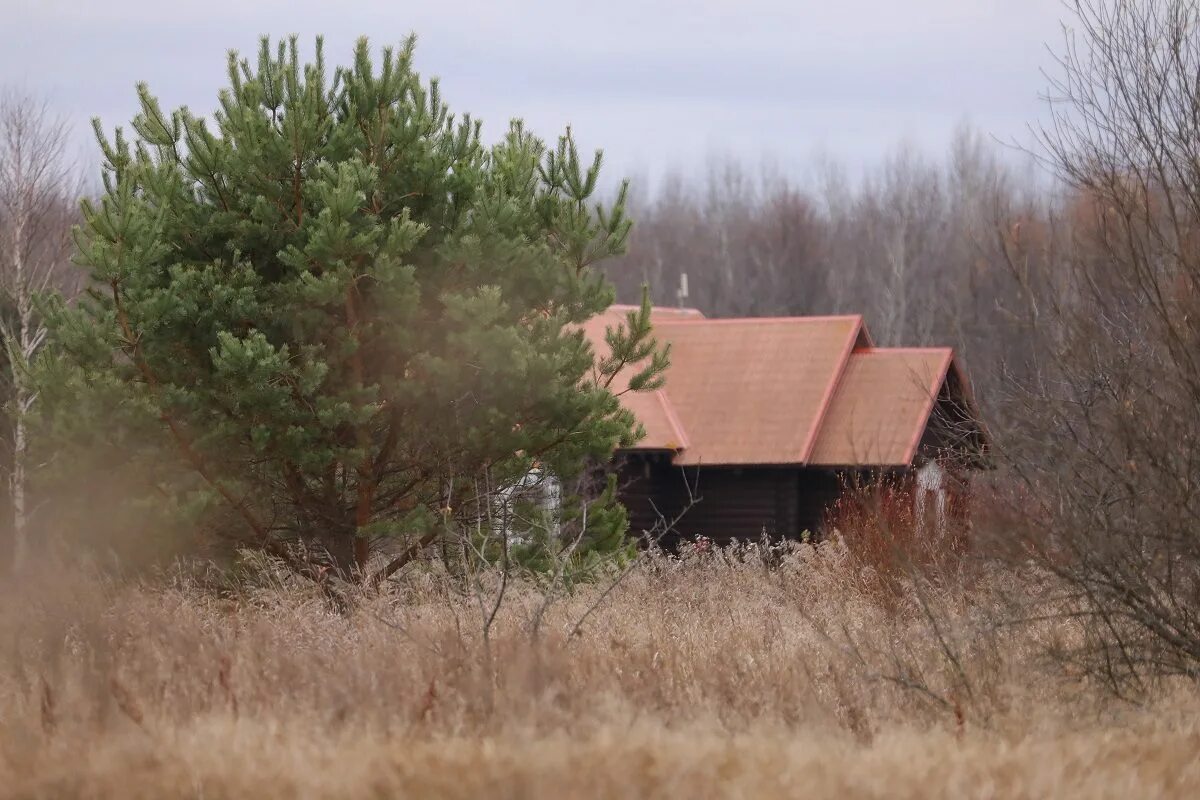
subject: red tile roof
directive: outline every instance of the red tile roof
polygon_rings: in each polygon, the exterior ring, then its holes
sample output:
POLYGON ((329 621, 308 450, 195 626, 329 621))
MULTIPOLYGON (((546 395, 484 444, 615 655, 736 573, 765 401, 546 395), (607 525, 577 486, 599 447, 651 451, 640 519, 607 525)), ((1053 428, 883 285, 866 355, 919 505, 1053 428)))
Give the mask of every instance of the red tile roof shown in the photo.
POLYGON ((805 462, 816 438, 820 422, 842 368, 860 333, 861 317, 848 317, 664 321, 655 324, 656 337, 671 344, 671 361, 665 392, 691 442, 674 460, 680 464, 788 464, 805 462))
POLYGON ((953 357, 950 348, 909 349, 893 348, 872 348, 851 354, 824 421, 819 438, 809 460, 812 465, 844 466, 861 465, 906 465, 912 463, 931 412, 953 357))
MULTIPOLYGON (((674 463, 685 465, 808 464, 826 466, 894 466, 911 464, 939 392, 954 358, 948 348, 873 348, 860 316, 708 319, 694 309, 654 308, 651 314, 656 338, 671 345, 671 363, 664 388, 653 392, 627 392, 629 368, 610 387, 643 424, 647 435, 634 449, 675 451, 674 463)), ((606 355, 605 328, 622 322, 632 306, 615 306, 583 326, 598 355, 606 355)))

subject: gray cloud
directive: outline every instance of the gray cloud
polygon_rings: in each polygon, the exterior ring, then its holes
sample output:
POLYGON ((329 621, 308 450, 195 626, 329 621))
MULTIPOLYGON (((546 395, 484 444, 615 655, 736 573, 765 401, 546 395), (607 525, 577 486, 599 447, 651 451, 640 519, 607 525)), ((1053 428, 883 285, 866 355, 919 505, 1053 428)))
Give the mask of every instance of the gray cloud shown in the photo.
POLYGON ((1057 44, 1059 4, 1051 0, 844 0, 837 2, 618 0, 602 3, 464 0, 451 3, 366 0, 336 8, 325 0, 218 0, 175 2, 140 0, 0 0, 6 8, 0 74, 45 94, 76 124, 81 143, 86 141, 88 120, 98 114, 108 128, 126 122, 135 111, 133 84, 146 79, 168 108, 185 104, 201 114, 211 109, 224 79, 225 50, 255 51, 258 34, 326 35, 329 60, 342 61, 357 35, 368 34, 377 45, 399 41, 411 30, 419 33, 418 66, 425 75, 439 75, 452 108, 482 117, 493 135, 518 115, 548 138, 570 123, 588 146, 604 146, 614 171, 660 172, 666 165, 687 167, 714 151, 756 159, 767 153, 786 165, 799 164, 819 150, 855 166, 875 159, 902 138, 936 151, 963 118, 1001 139, 1018 137, 1040 112, 1041 68, 1049 63, 1043 43, 1057 44))

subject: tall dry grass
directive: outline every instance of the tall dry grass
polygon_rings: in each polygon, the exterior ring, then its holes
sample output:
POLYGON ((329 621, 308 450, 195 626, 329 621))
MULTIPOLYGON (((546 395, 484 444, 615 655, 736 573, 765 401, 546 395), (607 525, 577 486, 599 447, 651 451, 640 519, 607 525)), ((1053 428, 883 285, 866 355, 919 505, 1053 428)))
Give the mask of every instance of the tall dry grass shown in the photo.
POLYGON ((1030 575, 975 570, 881 594, 877 578, 834 543, 770 554, 757 549, 648 558, 596 606, 604 586, 586 586, 550 605, 535 636, 530 624, 544 607, 544 593, 530 584, 512 589, 484 645, 479 604, 434 571, 411 575, 386 596, 360 597, 349 614, 340 614, 308 586, 270 579, 269 570, 223 586, 184 572, 130 583, 63 573, 5 588, 0 619, 0 794, 12 797, 622 797, 643 796, 1072 797, 1195 796, 1200 789, 1198 695, 1187 685, 1161 685, 1139 705, 1117 700, 1067 673, 1045 654, 1081 633, 1063 619, 1029 613, 1046 589, 1030 575), (565 634, 586 614, 579 636, 565 634))

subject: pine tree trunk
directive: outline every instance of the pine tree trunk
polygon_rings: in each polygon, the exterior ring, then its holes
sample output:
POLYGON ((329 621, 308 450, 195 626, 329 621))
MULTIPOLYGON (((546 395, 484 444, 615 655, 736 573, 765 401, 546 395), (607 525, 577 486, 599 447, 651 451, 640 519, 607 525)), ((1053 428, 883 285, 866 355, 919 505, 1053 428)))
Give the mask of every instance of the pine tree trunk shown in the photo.
MULTIPOLYGON (((354 566, 360 578, 365 581, 368 576, 367 570, 370 553, 370 541, 363 533, 372 520, 372 506, 378 481, 375 472, 371 438, 365 426, 360 425, 356 434, 357 442, 363 453, 362 460, 356 469, 357 477, 354 552, 354 566)), ((363 358, 360 324, 360 301, 357 286, 352 286, 346 291, 345 302, 346 319, 355 340, 356 347, 350 359, 351 368, 356 386, 361 390, 366 384, 366 368, 363 358)))
POLYGON ((361 477, 358 493, 358 501, 356 513, 356 527, 354 543, 354 555, 355 567, 360 577, 365 580, 370 553, 370 543, 368 539, 362 532, 371 523, 371 507, 372 497, 371 484, 361 477))

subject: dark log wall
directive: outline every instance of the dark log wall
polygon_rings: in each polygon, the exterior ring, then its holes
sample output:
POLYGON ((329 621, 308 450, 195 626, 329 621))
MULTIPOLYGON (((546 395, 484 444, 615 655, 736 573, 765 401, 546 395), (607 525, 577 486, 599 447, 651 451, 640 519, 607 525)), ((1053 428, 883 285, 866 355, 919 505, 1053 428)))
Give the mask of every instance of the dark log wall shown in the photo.
POLYGON ((920 444, 920 454, 945 464, 970 469, 987 468, 990 464, 987 438, 966 396, 966 390, 957 372, 952 370, 943 384, 920 444))
POLYGON ((673 548, 679 541, 703 536, 722 544, 735 540, 758 540, 764 532, 772 538, 799 538, 804 531, 818 532, 825 511, 839 498, 841 483, 834 471, 788 467, 679 467, 671 465, 665 455, 627 456, 620 466, 621 498, 629 513, 631 533, 638 535, 648 531, 661 536, 663 547, 673 548), (676 523, 664 533, 663 519, 676 523))

